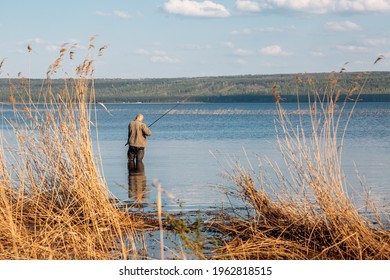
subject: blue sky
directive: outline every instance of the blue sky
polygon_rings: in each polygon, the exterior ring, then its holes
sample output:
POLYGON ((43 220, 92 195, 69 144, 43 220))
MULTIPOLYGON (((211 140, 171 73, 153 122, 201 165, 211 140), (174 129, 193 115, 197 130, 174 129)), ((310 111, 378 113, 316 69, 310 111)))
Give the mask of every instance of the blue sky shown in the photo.
POLYGON ((44 78, 49 67, 59 55, 61 48, 65 46, 68 54, 73 45, 75 53, 73 60, 65 59, 57 75, 73 75, 76 67, 85 56, 90 37, 96 35, 93 43, 95 47, 92 56, 95 62, 95 78, 152 78, 291 73, 339 71, 343 66, 348 71, 390 71, 390 0, 210 0, 92 0, 42 1, 0 0, 0 64, 3 60, 0 78, 21 76, 35 78, 44 78), (381 54, 385 58, 373 66, 374 60, 381 54), (107 46, 99 57, 98 49, 107 46), (33 48, 30 53, 26 46, 33 48))

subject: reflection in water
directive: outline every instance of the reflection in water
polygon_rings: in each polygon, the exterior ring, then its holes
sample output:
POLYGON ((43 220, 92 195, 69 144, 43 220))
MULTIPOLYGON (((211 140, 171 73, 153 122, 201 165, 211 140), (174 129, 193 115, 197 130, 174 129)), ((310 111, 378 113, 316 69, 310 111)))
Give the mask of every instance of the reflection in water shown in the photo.
POLYGON ((146 196, 147 191, 146 186, 146 179, 144 165, 142 161, 138 161, 128 160, 128 174, 129 198, 134 200, 135 203, 143 203, 146 196))

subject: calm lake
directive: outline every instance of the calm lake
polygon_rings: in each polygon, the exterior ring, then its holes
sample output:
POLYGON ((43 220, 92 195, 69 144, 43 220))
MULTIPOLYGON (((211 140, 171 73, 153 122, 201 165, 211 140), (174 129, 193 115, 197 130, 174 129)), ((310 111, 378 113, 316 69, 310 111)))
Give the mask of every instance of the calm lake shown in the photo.
MULTIPOLYGON (((143 211, 147 211, 149 203, 154 204, 157 196, 156 187, 159 183, 164 191, 163 196, 164 211, 188 211, 218 207, 230 203, 221 188, 232 187, 233 183, 226 179, 223 174, 232 170, 232 163, 238 161, 246 168, 258 171, 259 158, 267 158, 278 163, 283 170, 283 164, 276 141, 275 122, 278 117, 275 103, 240 103, 238 104, 181 104, 151 127, 152 135, 148 140, 143 166, 128 166, 126 141, 128 124, 139 113, 143 114, 148 125, 172 108, 176 104, 105 104, 108 110, 97 104, 97 116, 98 138, 95 142, 96 155, 100 149, 104 176, 110 189, 115 196, 125 203, 138 202, 143 211)), ((362 178, 367 189, 379 205, 389 205, 390 191, 390 103, 358 103, 347 130, 343 152, 343 169, 347 179, 349 193, 359 206, 363 206, 364 192, 357 174, 362 178)), ((298 120, 297 104, 286 103, 282 107, 289 113, 291 120, 298 120)), ((4 117, 12 120, 12 110, 4 104, 2 108, 3 122, 2 130, 6 129, 4 123, 4 117)), ((304 119, 308 119, 308 104, 301 104, 304 119)))
MULTIPOLYGON (((220 188, 234 185, 223 177, 224 172, 231 172, 232 162, 238 161, 247 168, 258 170, 259 158, 267 158, 283 166, 276 139, 275 120, 279 117, 274 103, 241 103, 239 104, 181 104, 151 127, 152 135, 148 140, 143 166, 128 166, 126 151, 127 124, 139 113, 144 114, 146 124, 150 124, 174 106, 174 104, 106 104, 109 114, 105 109, 98 107, 98 136, 105 177, 110 190, 121 200, 127 202, 154 203, 156 199, 156 186, 159 181, 164 191, 163 199, 165 211, 195 210, 224 205, 230 202, 220 188)), ((388 205, 390 188, 390 103, 358 103, 347 130, 343 155, 343 169, 347 179, 349 194, 361 206, 365 194, 359 181, 363 180, 372 197, 381 205, 388 205)), ((282 107, 291 114, 291 119, 298 119, 297 104, 285 103, 282 107)), ((307 104, 301 104, 301 109, 307 112, 308 108, 307 104)))

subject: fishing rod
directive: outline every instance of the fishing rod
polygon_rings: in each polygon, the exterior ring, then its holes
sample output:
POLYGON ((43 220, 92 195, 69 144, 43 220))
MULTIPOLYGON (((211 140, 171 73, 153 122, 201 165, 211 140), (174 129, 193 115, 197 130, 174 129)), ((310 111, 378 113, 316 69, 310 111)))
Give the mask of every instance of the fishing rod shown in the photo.
POLYGON ((176 106, 174 106, 162 115, 150 124, 148 127, 150 127, 166 115, 171 111, 181 104, 187 101, 190 97, 189 95, 188 97, 187 97, 181 101, 176 104, 174 105, 176 106))

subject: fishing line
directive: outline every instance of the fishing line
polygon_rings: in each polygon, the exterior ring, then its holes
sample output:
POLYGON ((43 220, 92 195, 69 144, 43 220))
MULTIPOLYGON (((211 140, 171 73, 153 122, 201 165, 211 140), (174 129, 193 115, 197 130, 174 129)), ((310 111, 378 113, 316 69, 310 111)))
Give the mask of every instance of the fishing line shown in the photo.
POLYGON ((176 104, 174 105, 176 106, 174 106, 162 115, 150 124, 148 127, 150 127, 157 122, 171 111, 181 104, 187 101, 190 97, 191 96, 187 97, 181 101, 176 104))

